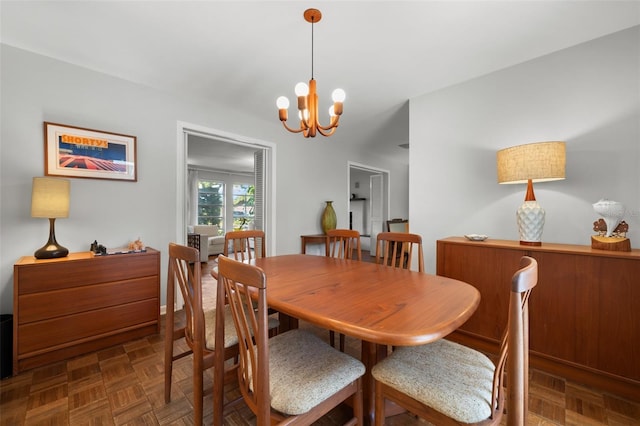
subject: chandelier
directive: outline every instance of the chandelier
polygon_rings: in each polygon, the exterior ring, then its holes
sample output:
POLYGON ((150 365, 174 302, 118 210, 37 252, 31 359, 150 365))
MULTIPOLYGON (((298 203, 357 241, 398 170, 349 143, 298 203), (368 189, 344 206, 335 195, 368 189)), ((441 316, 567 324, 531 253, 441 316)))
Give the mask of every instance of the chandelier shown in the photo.
POLYGON ((320 11, 316 9, 307 9, 304 13, 304 19, 312 24, 311 49, 311 78, 308 85, 303 82, 298 83, 295 87, 295 91, 298 103, 298 115, 300 122, 298 130, 287 126, 289 101, 287 97, 281 96, 277 99, 276 104, 279 111, 279 119, 287 130, 294 133, 302 133, 305 138, 314 137, 319 133, 324 136, 331 136, 335 131, 338 125, 340 116, 343 111, 343 103, 346 95, 343 89, 335 89, 332 94, 333 105, 329 109, 330 123, 326 126, 320 125, 318 118, 318 96, 316 90, 316 81, 313 77, 313 27, 315 23, 320 21, 322 16, 320 11))

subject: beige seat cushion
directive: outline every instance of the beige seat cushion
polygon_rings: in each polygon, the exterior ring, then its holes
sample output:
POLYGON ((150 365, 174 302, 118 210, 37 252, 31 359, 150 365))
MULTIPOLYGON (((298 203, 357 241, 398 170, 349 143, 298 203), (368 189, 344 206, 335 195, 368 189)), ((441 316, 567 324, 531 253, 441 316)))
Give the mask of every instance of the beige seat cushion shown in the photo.
POLYGON ((398 348, 388 357, 376 365, 371 371, 375 379, 454 419, 464 423, 473 423, 487 419, 491 414, 492 385, 495 366, 485 355, 473 349, 442 339, 430 344, 419 346, 398 348))
POLYGON ((297 415, 305 413, 363 375, 365 371, 364 365, 358 360, 335 349, 313 334, 302 330, 292 330, 269 339, 270 375, 270 382, 271 404, 272 408, 282 413, 290 415, 297 415))

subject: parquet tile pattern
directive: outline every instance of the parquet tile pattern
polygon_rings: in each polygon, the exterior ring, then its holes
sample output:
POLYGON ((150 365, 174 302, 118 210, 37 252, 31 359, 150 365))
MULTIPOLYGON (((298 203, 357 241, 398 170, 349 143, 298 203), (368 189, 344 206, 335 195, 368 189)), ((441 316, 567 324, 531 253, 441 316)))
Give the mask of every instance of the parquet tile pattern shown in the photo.
MULTIPOLYGON (((164 404, 163 388, 163 331, 162 333, 23 373, 0 381, 0 425, 193 425, 193 395, 191 377, 191 357, 183 358, 174 364, 172 402, 164 404)), ((610 425, 640 425, 640 404, 576 384, 533 369, 530 380, 529 425, 610 425)), ((255 418, 245 404, 239 403, 225 412, 225 425, 242 426, 255 424, 255 418)), ((204 424, 212 424, 212 370, 205 372, 204 424)), ((341 424, 347 413, 348 408, 340 406, 315 424, 325 426, 341 424)), ((423 425, 427 423, 409 414, 402 414, 387 419, 387 425, 423 425)), ((359 352, 359 342, 347 336, 347 352, 357 356, 359 352)), ((225 399, 234 401, 238 396, 238 388, 232 385, 225 388, 225 399)), ((324 339, 328 339, 328 333, 304 323, 300 326, 308 328, 324 339)))

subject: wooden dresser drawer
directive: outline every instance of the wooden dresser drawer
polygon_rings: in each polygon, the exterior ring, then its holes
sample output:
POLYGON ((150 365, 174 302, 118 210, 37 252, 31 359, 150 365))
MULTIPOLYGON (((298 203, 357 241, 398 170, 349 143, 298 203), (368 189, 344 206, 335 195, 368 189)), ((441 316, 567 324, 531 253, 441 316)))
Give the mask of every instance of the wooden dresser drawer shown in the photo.
POLYGON ((47 291, 123 280, 154 275, 158 273, 158 261, 152 256, 148 256, 144 253, 103 256, 95 256, 90 255, 79 259, 71 256, 67 262, 61 262, 60 259, 38 261, 28 264, 28 267, 21 267, 20 278, 19 294, 37 293, 47 291), (46 287, 42 283, 46 283, 46 287))
POLYGON ((32 293, 19 296, 20 311, 17 320, 20 326, 31 322, 44 320, 61 316, 74 314, 147 299, 157 299, 158 295, 155 286, 157 276, 92 285, 87 285, 48 292, 32 293))
POLYGON ((69 315, 18 326, 18 332, 20 336, 20 355, 44 349, 58 348, 63 346, 67 346, 77 341, 95 340, 106 335, 113 334, 121 330, 138 325, 155 321, 157 317, 156 306, 157 308, 157 299, 152 299, 143 301, 118 305, 103 309, 89 311, 73 315, 69 315))

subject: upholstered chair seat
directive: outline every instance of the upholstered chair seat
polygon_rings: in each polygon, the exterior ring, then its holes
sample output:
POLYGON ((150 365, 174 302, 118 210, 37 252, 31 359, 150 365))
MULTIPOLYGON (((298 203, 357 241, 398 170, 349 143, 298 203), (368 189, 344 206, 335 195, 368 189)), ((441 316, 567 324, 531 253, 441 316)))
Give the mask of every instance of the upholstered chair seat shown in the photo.
POLYGON ((475 423, 491 417, 491 404, 495 364, 480 352, 450 341, 442 339, 427 345, 411 347, 399 347, 389 356, 374 367, 372 373, 375 379, 386 384, 461 423, 475 423))
POLYGON ((365 368, 361 362, 354 358, 336 350, 311 333, 297 329, 272 337, 269 341, 269 352, 270 362, 269 366, 270 380, 271 408, 288 415, 299 415, 307 412, 364 374, 365 368))

